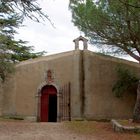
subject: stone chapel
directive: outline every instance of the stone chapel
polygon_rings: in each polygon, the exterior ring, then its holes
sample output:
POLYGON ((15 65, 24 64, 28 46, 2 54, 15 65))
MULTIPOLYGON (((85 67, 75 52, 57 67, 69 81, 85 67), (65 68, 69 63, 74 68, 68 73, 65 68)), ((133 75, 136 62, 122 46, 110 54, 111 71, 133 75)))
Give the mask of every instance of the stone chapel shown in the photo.
POLYGON ((26 120, 44 122, 70 121, 71 120, 94 120, 118 118, 131 118, 135 102, 135 94, 128 94, 127 98, 117 99, 112 92, 112 88, 117 79, 116 68, 120 65, 130 69, 137 75, 140 76, 140 67, 138 63, 133 62, 121 59, 92 52, 88 50, 88 40, 81 36, 74 40, 75 46, 75 50, 37 58, 35 59, 24 61, 16 65, 16 72, 9 76, 4 84, 0 88, 0 116, 6 116, 21 117, 26 120), (83 41, 83 50, 79 50, 79 41, 83 41))

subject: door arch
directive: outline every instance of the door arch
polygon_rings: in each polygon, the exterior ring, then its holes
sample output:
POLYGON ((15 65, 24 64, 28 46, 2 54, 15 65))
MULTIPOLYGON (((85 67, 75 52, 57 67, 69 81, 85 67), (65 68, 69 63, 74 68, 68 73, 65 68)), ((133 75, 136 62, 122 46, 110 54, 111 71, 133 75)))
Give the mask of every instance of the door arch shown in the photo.
POLYGON ((40 105, 40 121, 43 122, 56 122, 57 120, 57 89, 52 85, 48 85, 44 86, 41 90, 40 105))

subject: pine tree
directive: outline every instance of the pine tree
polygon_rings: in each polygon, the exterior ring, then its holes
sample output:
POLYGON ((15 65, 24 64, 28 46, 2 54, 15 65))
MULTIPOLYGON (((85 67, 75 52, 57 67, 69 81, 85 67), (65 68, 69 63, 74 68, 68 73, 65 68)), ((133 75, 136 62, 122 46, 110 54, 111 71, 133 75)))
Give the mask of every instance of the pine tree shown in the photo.
POLYGON ((72 12, 72 19, 73 23, 77 26, 79 30, 84 31, 85 35, 89 37, 91 41, 91 43, 98 45, 99 48, 104 49, 113 52, 117 54, 120 53, 124 53, 129 55, 139 62, 140 64, 140 1, 136 0, 84 0, 70 0, 70 8, 72 12))
POLYGON ((20 61, 26 60, 28 59, 35 58, 44 54, 44 52, 34 53, 32 53, 33 49, 32 50, 32 46, 27 46, 26 43, 28 42, 20 40, 15 40, 14 36, 16 32, 16 28, 20 27, 25 17, 26 16, 34 18, 39 22, 39 19, 36 18, 38 17, 32 16, 32 12, 35 12, 39 14, 41 18, 42 17, 45 17, 45 14, 42 13, 38 7, 34 6, 33 5, 32 1, 25 0, 21 1, 11 0, 1 0, 0 5, 0 78, 3 82, 4 81, 8 73, 9 73, 13 72, 14 68, 14 64, 20 61), (19 13, 17 9, 21 7, 18 6, 20 6, 22 7, 22 11, 20 12, 19 13), (28 7, 31 5, 32 3, 32 7, 28 7), (36 10, 34 9, 32 8, 36 8, 36 10), (13 7, 16 6, 16 8, 13 7))

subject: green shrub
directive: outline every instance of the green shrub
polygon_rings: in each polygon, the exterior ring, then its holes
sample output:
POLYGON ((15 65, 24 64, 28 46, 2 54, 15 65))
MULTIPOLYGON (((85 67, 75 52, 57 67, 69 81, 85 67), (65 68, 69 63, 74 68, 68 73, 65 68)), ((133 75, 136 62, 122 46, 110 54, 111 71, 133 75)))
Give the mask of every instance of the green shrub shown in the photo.
POLYGON ((138 82, 139 79, 131 72, 127 69, 122 67, 118 67, 117 69, 117 73, 118 79, 114 86, 113 86, 112 90, 116 97, 122 97, 124 92, 130 88, 134 87, 138 82))

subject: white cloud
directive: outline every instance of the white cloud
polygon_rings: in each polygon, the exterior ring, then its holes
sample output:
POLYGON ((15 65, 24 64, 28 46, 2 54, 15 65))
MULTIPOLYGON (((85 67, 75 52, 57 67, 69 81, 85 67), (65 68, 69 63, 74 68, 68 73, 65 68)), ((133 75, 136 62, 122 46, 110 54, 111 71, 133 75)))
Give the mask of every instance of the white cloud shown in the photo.
POLYGON ((24 22, 25 27, 21 27, 18 31, 20 33, 16 35, 16 38, 19 39, 21 39, 20 38, 24 40, 29 41, 29 45, 31 45, 35 46, 35 51, 42 51, 44 50, 48 52, 49 54, 66 51, 74 49, 73 39, 74 39, 79 36, 80 33, 76 27, 75 28, 73 24, 71 21, 71 13, 68 9, 69 0, 63 0, 65 1, 59 0, 39 0, 39 3, 42 8, 49 16, 52 22, 54 23, 55 27, 54 29, 51 24, 46 19, 45 23, 36 23, 28 19, 24 22))
MULTIPOLYGON (((28 19, 27 18, 24 22, 25 27, 20 27, 22 28, 18 29, 19 34, 15 35, 17 39, 21 39, 27 41, 29 41, 29 45, 34 46, 36 52, 39 51, 45 51, 49 53, 47 54, 50 54, 67 51, 75 49, 74 48, 74 46, 73 39, 77 38, 80 34, 80 33, 76 27, 75 28, 73 24, 71 21, 71 13, 68 9, 69 0, 38 0, 39 3, 42 8, 42 10, 46 12, 51 20, 54 24, 56 28, 53 28, 53 27, 49 22, 47 19, 43 24, 41 23, 36 23, 28 19)), ((97 51, 97 48, 93 46, 89 45, 89 50, 96 51, 97 51)), ((133 60, 134 61, 135 60, 129 57, 125 57, 125 59, 133 60)))

